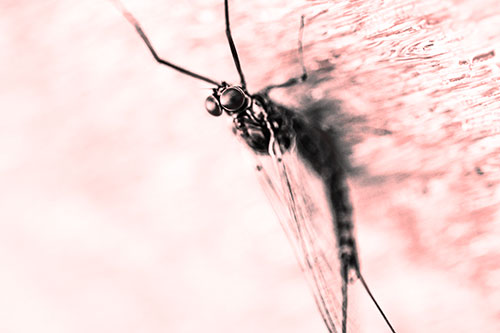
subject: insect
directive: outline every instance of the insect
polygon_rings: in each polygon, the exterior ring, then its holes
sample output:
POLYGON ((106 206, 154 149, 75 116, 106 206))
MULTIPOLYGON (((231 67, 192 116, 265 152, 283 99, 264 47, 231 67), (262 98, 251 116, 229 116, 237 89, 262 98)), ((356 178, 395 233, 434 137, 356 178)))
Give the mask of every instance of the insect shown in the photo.
MULTIPOLYGON (((348 287, 351 280, 358 279, 372 300, 391 331, 395 331, 369 289, 361 273, 353 229, 352 210, 346 178, 346 173, 334 134, 322 128, 319 123, 301 113, 274 102, 269 96, 271 89, 290 87, 308 79, 302 56, 302 37, 305 19, 302 15, 299 33, 299 51, 302 75, 280 84, 271 85, 254 95, 248 92, 244 75, 235 44, 231 35, 228 0, 224 0, 226 35, 235 65, 240 78, 239 85, 220 82, 190 71, 161 58, 157 53, 137 20, 119 1, 113 1, 125 17, 135 28, 157 62, 187 75, 206 82, 214 86, 212 93, 205 101, 205 109, 215 118, 224 114, 232 118, 234 132, 256 156, 258 174, 268 195, 293 246, 300 264, 312 287, 315 300, 329 332, 344 333, 351 331, 348 318, 348 287), (320 183, 319 187, 313 187, 303 179, 316 178, 320 183)), ((321 111, 326 105, 319 106, 312 111, 321 111)))

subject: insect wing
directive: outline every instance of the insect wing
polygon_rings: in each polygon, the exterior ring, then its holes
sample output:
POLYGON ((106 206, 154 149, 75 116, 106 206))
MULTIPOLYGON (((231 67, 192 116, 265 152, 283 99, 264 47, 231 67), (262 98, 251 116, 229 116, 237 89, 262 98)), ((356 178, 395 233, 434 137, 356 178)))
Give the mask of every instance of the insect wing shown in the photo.
MULTIPOLYGON (((294 149, 290 149, 280 156, 258 156, 258 165, 257 169, 260 181, 278 217, 283 228, 293 247, 295 254, 313 292, 314 298, 329 332, 341 333, 342 321, 342 283, 336 238, 334 233, 333 220, 334 216, 327 198, 323 181, 301 159, 294 149)), ((352 324, 348 321, 348 332, 353 332, 352 324)))

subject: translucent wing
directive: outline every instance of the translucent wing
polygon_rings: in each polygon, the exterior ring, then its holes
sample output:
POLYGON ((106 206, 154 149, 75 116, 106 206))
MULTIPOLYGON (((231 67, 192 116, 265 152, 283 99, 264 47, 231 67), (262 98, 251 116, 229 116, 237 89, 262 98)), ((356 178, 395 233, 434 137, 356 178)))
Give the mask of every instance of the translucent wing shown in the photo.
POLYGON ((300 157, 293 146, 281 155, 280 151, 276 155, 266 156, 258 156, 258 172, 260 181, 278 216, 281 224, 294 249, 295 253, 300 265, 306 276, 314 295, 315 301, 330 332, 353 332, 354 328, 348 316, 347 327, 342 327, 343 319, 347 314, 347 303, 344 303, 342 290, 347 282, 342 279, 339 252, 333 224, 334 215, 322 180, 300 157))

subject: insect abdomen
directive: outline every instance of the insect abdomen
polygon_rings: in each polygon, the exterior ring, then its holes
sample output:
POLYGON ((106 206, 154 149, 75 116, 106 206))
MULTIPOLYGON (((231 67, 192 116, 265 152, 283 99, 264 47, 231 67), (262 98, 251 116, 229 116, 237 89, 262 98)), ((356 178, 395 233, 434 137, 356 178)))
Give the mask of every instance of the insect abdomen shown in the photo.
POLYGON ((349 190, 346 183, 344 175, 334 175, 328 184, 330 197, 330 202, 334 209, 335 215, 334 227, 337 238, 337 242, 339 247, 339 256, 342 262, 347 264, 349 268, 352 268, 357 271, 359 270, 359 262, 357 254, 357 250, 353 230, 352 211, 353 211, 349 196, 349 190))
POLYGON ((339 258, 344 265, 357 271, 359 270, 359 263, 353 230, 352 211, 353 211, 349 195, 349 190, 346 180, 346 173, 343 161, 345 160, 336 145, 335 138, 329 133, 317 126, 307 123, 297 116, 294 120, 295 141, 298 153, 323 180, 327 190, 331 207, 335 215, 333 225, 339 251, 339 258))

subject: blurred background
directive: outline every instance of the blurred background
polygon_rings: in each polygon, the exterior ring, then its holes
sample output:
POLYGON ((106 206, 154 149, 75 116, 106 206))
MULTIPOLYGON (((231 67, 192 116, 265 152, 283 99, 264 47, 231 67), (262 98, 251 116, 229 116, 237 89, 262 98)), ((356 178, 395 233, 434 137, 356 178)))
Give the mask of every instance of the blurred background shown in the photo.
MULTIPOLYGON (((211 117, 203 108, 211 86, 157 65, 136 32, 109 1, 2 1, 0 10, 0 332, 327 332, 285 237, 255 177, 253 161, 229 130, 230 121, 211 117)), ((233 32, 251 93, 301 73, 296 57, 299 17, 305 14, 304 46, 305 64, 314 79, 298 87, 277 93, 273 97, 286 105, 299 106, 303 100, 334 99, 341 103, 344 134, 352 146, 351 161, 358 171, 351 180, 362 269, 372 289, 399 332, 496 332, 500 330, 499 160, 500 126, 500 12, 497 1, 306 1, 302 0, 229 1, 233 32)), ((222 1, 128 1, 123 3, 136 15, 163 58, 215 79, 238 82, 225 36, 222 1)), ((387 332, 371 305, 360 299, 356 319, 362 331, 387 332)))

